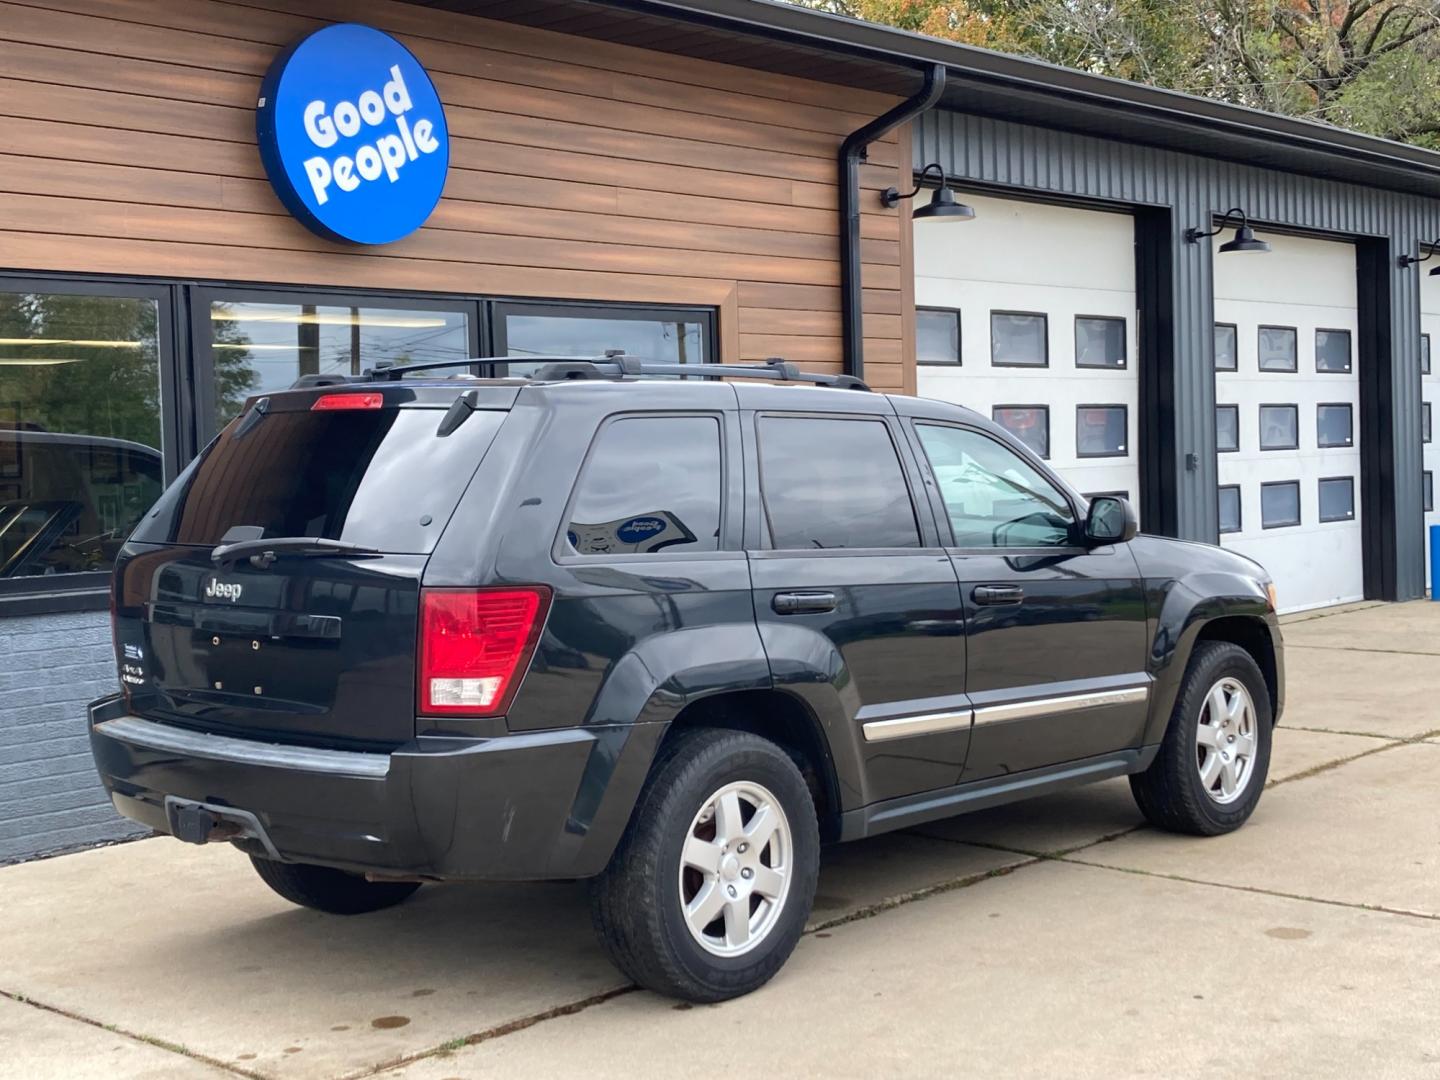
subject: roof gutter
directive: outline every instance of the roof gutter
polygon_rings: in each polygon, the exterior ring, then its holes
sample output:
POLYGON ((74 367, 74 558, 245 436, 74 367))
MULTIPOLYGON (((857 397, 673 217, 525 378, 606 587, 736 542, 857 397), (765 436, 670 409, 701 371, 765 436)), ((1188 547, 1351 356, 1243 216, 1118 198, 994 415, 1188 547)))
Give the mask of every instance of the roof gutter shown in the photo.
POLYGON ((923 87, 918 93, 848 135, 842 143, 839 153, 839 193, 843 372, 860 380, 864 378, 863 333, 863 298, 859 169, 870 143, 935 105, 942 95, 946 81, 946 70, 942 64, 933 64, 926 69, 923 87))

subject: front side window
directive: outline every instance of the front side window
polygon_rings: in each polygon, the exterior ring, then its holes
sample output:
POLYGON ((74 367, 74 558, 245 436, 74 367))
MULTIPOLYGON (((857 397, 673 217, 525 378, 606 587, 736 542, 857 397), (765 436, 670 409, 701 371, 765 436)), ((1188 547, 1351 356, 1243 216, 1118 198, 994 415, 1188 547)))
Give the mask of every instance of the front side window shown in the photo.
POLYGON ((1294 405, 1261 405, 1259 411, 1260 433, 1260 449, 1265 450, 1285 450, 1298 448, 1298 408, 1294 405))
POLYGON ((942 496, 957 548, 1057 547, 1073 543, 1077 523, 1067 498, 1046 477, 1004 445, 978 432, 967 429, 920 423, 916 429, 942 496))
MULTIPOLYGON (((657 363, 701 363, 710 361, 711 312, 694 309, 648 309, 552 304, 494 303, 493 308, 496 354, 521 358, 529 356, 595 358, 616 350, 628 356, 657 363)), ((530 374, 535 366, 517 362, 509 366, 510 375, 530 374)))
POLYGON ((1047 406, 995 406, 992 410, 992 420, 1043 459, 1049 459, 1049 411, 1047 406))
POLYGON ((141 296, 0 291, 0 578, 37 577, 109 569, 121 544, 163 488, 159 301, 141 296))
POLYGON ((1261 326, 1258 331, 1258 366, 1261 371, 1294 372, 1298 370, 1297 353, 1297 330, 1292 327, 1261 326))
POLYGON ((887 425, 877 419, 764 416, 759 421, 759 461, 763 509, 773 549, 915 548, 921 545, 918 526, 907 483, 887 425))
POLYGON ((239 413, 247 397, 286 389, 304 375, 357 375, 382 363, 400 364, 436 360, 463 360, 472 355, 468 319, 464 311, 416 307, 381 307, 360 297, 352 304, 281 298, 255 300, 212 294, 205 305, 214 385, 214 422, 217 430, 239 413))
POLYGON ((993 366, 1048 367, 1048 320, 1045 314, 995 311, 991 313, 991 361, 993 366))
POLYGON ((1091 367, 1121 369, 1126 368, 1126 321, 1121 317, 1077 317, 1075 321, 1075 363, 1077 367, 1091 367))
POLYGON ((918 308, 916 312, 916 339, 917 361, 922 364, 940 364, 959 365, 961 361, 961 314, 959 310, 918 308))
POLYGON ((578 483, 567 526, 566 539, 570 552, 582 555, 643 554, 718 550, 721 515, 721 447, 719 422, 712 416, 634 416, 616 420, 602 429, 588 457, 578 483))

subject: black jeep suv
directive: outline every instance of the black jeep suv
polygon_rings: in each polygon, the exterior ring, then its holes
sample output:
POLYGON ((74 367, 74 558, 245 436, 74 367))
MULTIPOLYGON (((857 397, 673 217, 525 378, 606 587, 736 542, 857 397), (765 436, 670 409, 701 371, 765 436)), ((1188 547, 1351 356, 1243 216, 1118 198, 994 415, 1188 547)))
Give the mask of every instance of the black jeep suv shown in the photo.
POLYGON ((1146 818, 1166 829, 1211 836, 1240 826, 1261 798, 1284 679, 1273 588, 1255 563, 1210 546, 1139 535, 1123 500, 1082 498, 996 425, 956 405, 871 392, 844 377, 803 376, 792 367, 664 367, 620 359, 542 365, 530 378, 446 378, 397 368, 255 398, 163 495, 124 547, 114 572, 114 632, 122 692, 90 707, 91 740, 99 771, 121 814, 190 842, 229 841, 250 855, 261 878, 289 901, 336 913, 365 912, 398 903, 426 881, 591 879, 595 925, 616 964, 641 985, 699 1002, 728 998, 759 987, 786 961, 809 916, 823 841, 845 841, 1124 774, 1146 818))

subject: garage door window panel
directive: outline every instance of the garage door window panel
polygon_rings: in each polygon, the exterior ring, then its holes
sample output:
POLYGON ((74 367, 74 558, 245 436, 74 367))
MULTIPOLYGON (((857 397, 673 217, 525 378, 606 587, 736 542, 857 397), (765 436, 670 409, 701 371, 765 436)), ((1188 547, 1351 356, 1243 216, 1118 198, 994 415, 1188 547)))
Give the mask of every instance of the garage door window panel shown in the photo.
POLYGON ((1232 372, 1238 370, 1238 328, 1235 324, 1217 323, 1214 326, 1214 361, 1216 370, 1232 372))
POLYGON ((1300 485, 1298 481, 1282 481, 1261 484, 1261 506, 1262 528, 1269 529, 1301 525, 1300 485))
POLYGON ((1077 316, 1075 322, 1075 367, 1080 368, 1094 368, 1119 370, 1127 368, 1127 329, 1125 319, 1119 317, 1099 316, 1077 316))
POLYGON ((1432 407, 1430 402, 1427 401, 1422 403, 1422 442, 1428 444, 1432 442, 1432 407))
POLYGON ((970 429, 919 423, 916 430, 936 480, 950 522, 955 547, 968 549, 1073 547, 1078 533, 1077 517, 1067 497, 1029 463, 996 440, 970 429))
POLYGON ((1351 334, 1348 330, 1326 329, 1317 329, 1315 340, 1315 354, 1316 372, 1321 373, 1350 373, 1352 369, 1351 334))
POLYGON ((1431 334, 1421 334, 1421 373, 1427 375, 1431 373, 1431 334))
POLYGON ((1318 483, 1318 511, 1319 519, 1322 523, 1331 522, 1352 521, 1354 517, 1354 479, 1347 477, 1321 478, 1318 483))
POLYGON ((762 502, 771 548, 781 550, 916 548, 920 546, 919 526, 909 490, 888 426, 877 419, 770 416, 759 419, 759 460, 762 502))
POLYGON ((1219 533, 1239 533, 1242 529, 1241 491, 1239 485, 1225 485, 1218 488, 1219 523, 1219 533))
POLYGON ((1286 450, 1298 450, 1298 406, 1291 404, 1262 404, 1259 410, 1260 432, 1260 447, 1263 451, 1286 450))
POLYGON ((1347 448, 1353 446, 1353 406, 1348 403, 1322 403, 1317 406, 1317 443, 1320 448, 1347 448))
POLYGON ((1422 473, 1422 486, 1423 506, 1424 512, 1432 512, 1434 508, 1433 485, 1433 473, 1427 470, 1422 473))
POLYGON ((991 366, 1004 367, 1042 368, 1049 366, 1048 338, 1048 318, 1044 313, 1001 311, 991 311, 991 366))
POLYGON ((1215 412, 1216 422, 1216 437, 1217 451, 1223 453, 1236 452, 1240 449, 1239 426, 1239 407, 1235 405, 1218 405, 1215 412))
POLYGON ((953 309, 931 308, 916 308, 916 343, 918 363, 945 366, 959 366, 961 362, 961 311, 953 309))
POLYGON ((1048 459, 1050 455, 1049 424, 1049 408, 1043 405, 997 405, 992 410, 992 420, 1043 459, 1048 459))
POLYGON ((1127 455, 1128 408, 1123 405, 1081 405, 1076 408, 1076 453, 1079 458, 1122 457, 1127 455))
POLYGON ((1262 326, 1258 328, 1258 370, 1269 372, 1298 372, 1297 331, 1294 327, 1262 326))

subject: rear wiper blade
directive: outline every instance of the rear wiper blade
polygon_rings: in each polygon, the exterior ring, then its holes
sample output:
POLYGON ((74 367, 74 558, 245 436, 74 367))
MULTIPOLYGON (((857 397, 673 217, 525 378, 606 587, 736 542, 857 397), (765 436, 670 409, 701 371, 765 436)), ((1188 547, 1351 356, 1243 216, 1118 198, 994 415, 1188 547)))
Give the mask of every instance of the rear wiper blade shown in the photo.
POLYGON ((247 557, 258 567, 267 567, 282 553, 305 555, 335 555, 351 557, 382 555, 380 550, 348 542, 320 537, 281 537, 277 538, 244 540, 222 544, 213 549, 210 559, 217 564, 232 563, 247 557))

